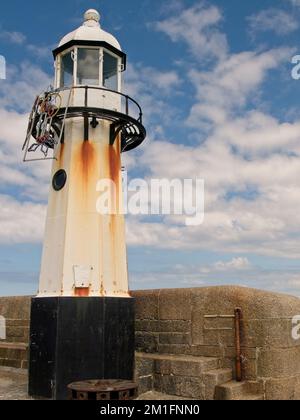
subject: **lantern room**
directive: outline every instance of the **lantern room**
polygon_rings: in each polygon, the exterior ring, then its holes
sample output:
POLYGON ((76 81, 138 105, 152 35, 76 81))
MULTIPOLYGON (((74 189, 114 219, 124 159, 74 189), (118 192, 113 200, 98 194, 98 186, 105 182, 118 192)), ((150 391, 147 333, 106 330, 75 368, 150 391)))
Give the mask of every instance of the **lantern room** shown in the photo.
POLYGON ((126 68, 126 56, 122 51, 119 43, 114 36, 103 30, 100 25, 100 14, 95 10, 90 10, 85 13, 83 25, 63 38, 54 53, 56 73, 55 78, 55 87, 59 89, 74 86, 96 86, 106 88, 115 91, 121 92, 122 88, 122 73, 126 68))

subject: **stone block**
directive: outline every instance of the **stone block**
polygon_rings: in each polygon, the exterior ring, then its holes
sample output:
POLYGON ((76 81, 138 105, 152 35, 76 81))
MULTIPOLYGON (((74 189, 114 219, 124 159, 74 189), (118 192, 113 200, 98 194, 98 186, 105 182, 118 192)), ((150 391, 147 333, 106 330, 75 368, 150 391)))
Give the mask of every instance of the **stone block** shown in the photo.
POLYGON ((162 290, 159 296, 159 316, 160 320, 180 320, 191 321, 191 293, 193 292, 189 289, 177 290, 162 290))
POLYGON ((0 348, 0 358, 8 359, 12 359, 21 360, 27 359, 27 351, 25 350, 14 349, 10 349, 0 348))
POLYGON ((28 320, 30 317, 31 297, 8 297, 6 298, 0 298, 0 316, 3 316, 8 319, 23 320, 28 320))
POLYGON ((219 346, 219 331, 211 330, 204 330, 203 333, 204 333, 203 338, 204 336, 203 345, 208 346, 219 346))
MULTIPOLYGON (((223 330, 219 332, 219 344, 222 346, 227 347, 231 347, 235 345, 235 331, 233 330, 223 330)), ((242 343, 244 346, 243 340, 242 343)))
POLYGON ((268 379, 265 383, 265 390, 266 400, 282 400, 286 401, 295 399, 295 395, 296 385, 297 382, 295 377, 289 377, 291 378, 272 379, 268 379))
POLYGON ((232 318, 205 318, 204 316, 204 329, 216 329, 220 330, 229 329, 234 329, 234 319, 232 318))
POLYGON ((292 319, 282 319, 278 318, 276 319, 259 319, 247 321, 244 324, 243 345, 251 347, 266 347, 281 348, 296 347, 300 346, 300 339, 298 342, 292 338, 292 319))
POLYGON ((171 345, 159 344, 158 347, 158 352, 162 354, 167 354, 182 355, 186 355, 191 354, 191 347, 188 345, 171 345))
POLYGON ((138 378, 138 394, 141 395, 148 392, 153 390, 153 385, 154 379, 153 381, 153 376, 146 376, 148 377, 144 377, 138 378))
POLYGON ((156 353, 158 350, 158 344, 159 338, 158 334, 152 333, 145 333, 137 332, 135 336, 136 344, 136 349, 138 352, 151 353, 156 353))
POLYGON ((201 345, 197 346, 191 346, 191 354, 195 356, 211 357, 215 357, 220 358, 224 356, 224 350, 222 347, 218 346, 212 346, 201 345))
POLYGON ((232 380, 233 378, 233 374, 231 369, 218 369, 210 371, 209 371, 203 375, 203 382, 205 386, 205 399, 208 400, 214 400, 215 396, 215 392, 216 386, 223 384, 232 380))
POLYGON ((153 291, 141 291, 133 292, 132 295, 135 299, 135 303, 136 317, 137 320, 158 320, 159 311, 158 308, 158 301, 159 293, 158 289, 153 291))
POLYGON ((300 350, 299 346, 294 348, 284 349, 263 349, 259 351, 258 358, 258 378, 280 378, 284 377, 295 376, 300 373, 300 350))
MULTIPOLYGON (((29 330, 30 324, 30 320, 28 319, 24 320, 16 319, 6 319, 6 323, 7 327, 27 327, 29 330)), ((0 300, 1 302, 1 298, 0 300)))
MULTIPOLYGON (((25 331, 24 327, 7 327, 6 330, 6 334, 8 338, 11 337, 19 338, 24 338, 24 337, 27 332, 28 335, 28 330, 25 331)), ((20 341, 22 341, 21 339, 20 341)))
POLYGON ((136 331, 147 332, 151 333, 155 332, 159 332, 160 328, 159 321, 147 320, 136 320, 136 324, 135 327, 136 331))
POLYGON ((167 332, 182 333, 191 333, 191 321, 177 320, 168 320, 164 321, 160 320, 159 325, 159 331, 167 333, 167 332))
POLYGON ((191 338, 189 334, 174 333, 160 333, 159 336, 159 343, 169 345, 169 344, 182 345, 190 344, 191 340, 191 338))
POLYGON ((14 368, 19 369, 22 367, 22 362, 21 360, 9 359, 0 359, 0 366, 5 367, 10 367, 14 368))
POLYGON ((162 392, 166 394, 180 396, 178 397, 194 398, 198 400, 205 400, 205 389, 203 384, 200 378, 188 378, 173 376, 165 376, 155 375, 154 386, 155 390, 162 392))
POLYGON ((156 360, 155 365, 155 374, 168 375, 182 377, 196 377, 198 378, 207 371, 218 368, 218 360, 213 358, 196 358, 188 356, 187 355, 185 360, 184 357, 180 357, 180 359, 176 359, 175 355, 173 359, 166 356, 166 359, 156 360))
POLYGON ((154 360, 152 359, 137 355, 136 354, 135 364, 135 368, 137 377, 149 376, 153 375, 154 369, 154 360))

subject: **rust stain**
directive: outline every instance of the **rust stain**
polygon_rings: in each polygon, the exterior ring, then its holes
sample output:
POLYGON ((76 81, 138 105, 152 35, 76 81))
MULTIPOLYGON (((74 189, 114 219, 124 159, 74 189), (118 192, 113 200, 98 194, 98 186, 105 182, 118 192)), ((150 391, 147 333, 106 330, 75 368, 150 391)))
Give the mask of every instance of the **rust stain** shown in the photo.
POLYGON ((111 180, 114 181, 117 187, 119 186, 120 178, 121 161, 120 148, 120 139, 116 139, 116 148, 113 146, 108 146, 108 151, 109 157, 108 155, 109 167, 109 171, 111 180))
POLYGON ((80 297, 88 297, 90 292, 90 289, 88 288, 75 288, 75 296, 80 297))
POLYGON ((65 143, 62 143, 60 147, 58 159, 58 162, 60 166, 62 165, 64 157, 65 145, 65 143))
POLYGON ((94 170, 95 164, 96 153, 94 147, 92 143, 88 141, 84 141, 81 145, 80 147, 79 160, 79 164, 80 174, 82 178, 84 186, 86 186, 87 187, 89 179, 90 174, 92 174, 94 170))
POLYGON ((103 298, 106 294, 104 287, 103 282, 101 282, 100 294, 103 298))
POLYGON ((110 217, 110 225, 111 247, 112 269, 112 280, 115 287, 117 286, 117 268, 116 264, 118 264, 117 248, 118 221, 118 215, 120 211, 120 198, 119 194, 120 184, 121 157, 120 148, 120 136, 116 141, 114 146, 108 146, 108 153, 109 173, 110 179, 114 182, 115 188, 115 195, 111 199, 114 204, 116 214, 112 214, 110 217))

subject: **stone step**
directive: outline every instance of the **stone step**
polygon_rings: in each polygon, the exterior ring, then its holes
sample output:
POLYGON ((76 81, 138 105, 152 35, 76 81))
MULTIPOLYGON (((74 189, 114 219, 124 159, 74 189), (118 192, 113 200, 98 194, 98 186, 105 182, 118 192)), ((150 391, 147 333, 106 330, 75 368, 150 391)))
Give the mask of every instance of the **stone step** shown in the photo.
POLYGON ((0 349, 5 349, 22 350, 27 350, 28 348, 28 344, 24 343, 20 343, 6 342, 0 342, 0 349))
POLYGON ((136 399, 138 400, 145 401, 149 400, 147 401, 153 400, 153 401, 157 400, 158 401, 171 400, 175 401, 186 400, 194 400, 193 398, 189 399, 172 395, 165 394, 154 391, 150 391, 146 393, 141 395, 136 399))
POLYGON ((136 359, 140 361, 149 361, 153 363, 153 371, 155 374, 168 375, 181 376, 198 377, 204 373, 211 370, 219 368, 219 359, 215 358, 204 357, 200 357, 185 355, 156 354, 155 354, 136 353, 136 359))
MULTIPOLYGON (((137 353, 136 358, 138 375, 140 387, 140 391, 142 394, 148 391, 153 390, 163 394, 172 395, 179 397, 196 399, 201 400, 205 400, 205 386, 203 380, 203 375, 207 372, 215 371, 219 368, 220 364, 219 358, 199 357, 188 355, 160 354, 153 354, 137 353)), ((223 370, 219 375, 225 374, 223 370)))
POLYGON ((264 400, 263 395, 259 391, 260 385, 255 383, 241 382, 231 381, 222 385, 218 385, 216 388, 215 397, 216 400, 264 400))
POLYGON ((263 401, 264 399, 264 395, 262 395, 246 394, 241 397, 243 398, 238 398, 234 400, 251 401, 263 401))
POLYGON ((220 385, 224 384, 232 380, 233 378, 233 373, 232 369, 215 369, 204 373, 203 377, 202 377, 205 388, 205 400, 209 400, 211 401, 215 399, 216 387, 220 385))
POLYGON ((0 366, 6 367, 19 368, 27 368, 28 362, 27 364, 28 352, 27 353, 28 348, 28 344, 24 343, 0 342, 0 366))
POLYGON ((217 386, 216 389, 215 399, 218 400, 233 400, 238 398, 242 395, 245 395, 247 392, 247 386, 246 382, 242 382, 230 381, 230 382, 217 386))

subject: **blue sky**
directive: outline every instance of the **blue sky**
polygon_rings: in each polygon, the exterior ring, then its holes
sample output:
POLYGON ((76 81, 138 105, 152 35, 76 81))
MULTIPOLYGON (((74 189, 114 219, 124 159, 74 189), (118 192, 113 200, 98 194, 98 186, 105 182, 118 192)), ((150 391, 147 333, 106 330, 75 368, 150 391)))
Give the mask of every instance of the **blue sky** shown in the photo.
POLYGON ((102 15, 102 27, 116 36, 127 54, 129 64, 126 76, 126 91, 137 99, 143 107, 148 134, 147 142, 138 150, 123 158, 130 176, 181 178, 204 177, 206 184, 205 224, 196 228, 188 228, 180 220, 169 217, 154 219, 127 217, 130 284, 132 289, 167 287, 197 287, 221 284, 235 284, 300 295, 300 190, 299 186, 300 164, 300 81, 291 79, 292 57, 300 52, 300 0, 217 0, 213 1, 179 0, 112 0, 108 1, 53 0, 50 7, 41 2, 28 1, 25 8, 16 0, 2 2, 0 21, 0 52, 7 60, 7 79, 0 82, 0 295, 34 294, 37 288, 49 178, 49 164, 23 165, 20 149, 24 138, 27 117, 35 95, 49 85, 53 76, 52 51, 62 36, 81 25, 83 12, 90 7, 98 9, 102 15))

